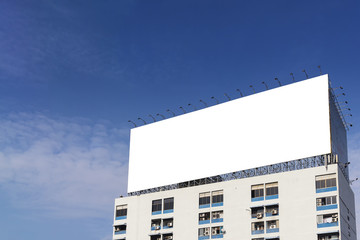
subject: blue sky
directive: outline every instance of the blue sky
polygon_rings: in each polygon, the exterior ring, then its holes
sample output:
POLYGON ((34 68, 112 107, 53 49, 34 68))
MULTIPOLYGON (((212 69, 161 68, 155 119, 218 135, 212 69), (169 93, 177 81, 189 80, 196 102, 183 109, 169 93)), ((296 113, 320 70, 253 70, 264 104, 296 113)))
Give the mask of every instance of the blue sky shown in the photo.
MULTIPOLYGON (((323 73, 329 73, 333 87, 342 85, 347 96, 341 96, 340 101, 348 101, 353 117, 347 120, 355 125, 348 133, 352 178, 360 176, 360 164, 358 160, 360 145, 359 115, 360 89, 358 74, 360 63, 360 3, 354 0, 300 1, 222 1, 218 0, 188 1, 85 0, 1 0, 0 6, 0 239, 21 239, 72 239, 111 240, 114 197, 126 193, 129 128, 128 119, 140 124, 138 117, 151 121, 147 114, 170 116, 165 109, 180 113, 179 105, 186 107, 189 103, 200 107, 199 98, 214 105, 213 96, 225 102, 224 92, 233 98, 239 97, 238 88, 246 95, 252 92, 248 85, 253 85, 256 91, 264 91, 263 80, 271 88, 277 86, 276 77, 284 84, 292 82, 289 73, 293 72, 296 80, 305 80, 304 68, 310 76, 320 75, 317 66, 321 65, 323 73)), ((354 191, 360 192, 360 181, 353 183, 354 191)), ((360 203, 358 195, 357 204, 359 210, 360 203)))

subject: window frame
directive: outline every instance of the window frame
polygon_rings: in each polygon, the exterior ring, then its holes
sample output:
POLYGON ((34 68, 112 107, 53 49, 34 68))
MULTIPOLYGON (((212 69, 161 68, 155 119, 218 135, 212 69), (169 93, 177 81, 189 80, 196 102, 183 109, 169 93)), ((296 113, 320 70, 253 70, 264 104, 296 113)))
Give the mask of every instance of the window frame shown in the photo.
POLYGON ((223 190, 215 190, 217 191, 212 191, 211 196, 212 205, 218 205, 222 203, 223 203, 224 198, 224 194, 223 190))
POLYGON ((117 220, 124 219, 127 217, 127 204, 123 204, 125 205, 117 205, 115 208, 115 217, 117 220))
POLYGON ((172 198, 166 198, 165 197, 164 202, 163 206, 164 205, 163 209, 164 213, 166 213, 173 212, 174 208, 174 197, 170 197, 172 198), (165 202, 168 201, 170 202, 165 202))
POLYGON ((265 188, 264 184, 256 184, 251 186, 251 199, 259 199, 264 198, 265 194, 264 188, 265 188))
POLYGON ((199 193, 199 205, 200 209, 202 207, 210 206, 211 202, 211 195, 210 191, 206 192, 199 193))
POLYGON ((335 173, 332 174, 316 176, 315 179, 315 185, 316 191, 318 191, 325 190, 325 189, 337 187, 337 178, 335 173))
POLYGON ((157 200, 153 200, 152 203, 152 214, 160 214, 162 210, 162 199, 155 199, 157 200))

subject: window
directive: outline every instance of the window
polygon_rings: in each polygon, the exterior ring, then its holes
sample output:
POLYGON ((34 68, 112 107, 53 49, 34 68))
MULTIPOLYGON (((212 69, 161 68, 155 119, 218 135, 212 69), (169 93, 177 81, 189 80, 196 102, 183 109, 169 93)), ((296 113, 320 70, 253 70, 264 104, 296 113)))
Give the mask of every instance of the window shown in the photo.
POLYGON ((331 175, 316 176, 316 191, 317 193, 322 192, 331 191, 336 190, 336 175, 334 174, 329 174, 331 175))
POLYGON ((210 223, 210 212, 206 212, 202 213, 199 213, 199 224, 205 224, 210 223))
POLYGON ((212 233, 212 238, 221 238, 223 234, 223 230, 222 232, 223 227, 221 226, 216 226, 218 227, 213 227, 211 228, 212 230, 211 229, 212 233))
POLYGON ((174 198, 166 198, 168 199, 164 199, 164 213, 168 213, 173 212, 174 206, 174 198))
POLYGON ((267 221, 266 224, 267 228, 266 231, 267 233, 278 232, 279 230, 279 220, 273 220, 271 221, 267 221))
POLYGON ((115 229, 114 234, 116 235, 121 234, 125 234, 126 232, 126 225, 118 225, 114 227, 115 229))
POLYGON ((316 200, 317 208, 318 212, 319 210, 336 209, 337 207, 337 200, 336 196, 328 196, 330 197, 326 197, 318 198, 316 200))
POLYGON ((223 222, 223 211, 216 211, 212 212, 212 223, 221 222, 223 222))
POLYGON ((157 214, 161 214, 162 208, 162 200, 160 199, 158 200, 153 200, 152 203, 152 213, 153 215, 157 214))
POLYGON ((161 219, 154 219, 152 220, 151 221, 151 230, 153 231, 160 230, 161 228, 161 219))
POLYGON ((203 192, 205 193, 200 193, 199 196, 199 207, 201 208, 210 207, 210 192, 203 192))
POLYGON ((212 204, 213 208, 215 206, 222 206, 223 204, 223 190, 219 190, 217 191, 213 191, 212 194, 212 204))
POLYGON ((276 182, 274 183, 268 183, 265 185, 266 191, 266 199, 273 199, 277 198, 278 194, 278 183, 276 182))
POLYGON ((263 234, 264 232, 264 222, 254 222, 250 225, 252 225, 252 234, 263 234))
POLYGON ((209 239, 210 232, 210 228, 208 227, 204 228, 200 228, 198 231, 198 236, 200 240, 203 239, 209 239))
POLYGON ((257 201, 264 200, 264 185, 262 184, 258 185, 253 185, 251 188, 251 195, 252 201, 257 201))
POLYGON ((169 218, 167 219, 163 219, 163 229, 172 228, 173 226, 173 218, 169 218))
POLYGON ((120 206, 116 206, 116 220, 126 219, 127 213, 127 205, 118 205, 120 206))

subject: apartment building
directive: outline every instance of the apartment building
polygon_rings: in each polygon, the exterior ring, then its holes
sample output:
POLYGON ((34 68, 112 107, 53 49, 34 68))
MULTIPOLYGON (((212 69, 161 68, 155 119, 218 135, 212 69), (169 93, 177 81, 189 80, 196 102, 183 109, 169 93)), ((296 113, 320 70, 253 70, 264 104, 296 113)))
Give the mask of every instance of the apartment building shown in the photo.
POLYGON ((323 240, 357 240, 354 195, 349 182, 346 137, 347 127, 330 84, 328 75, 323 75, 318 77, 267 91, 133 129, 131 133, 128 196, 115 199, 114 214, 113 239, 156 240, 184 239, 201 240, 209 239, 288 240, 306 239, 323 240), (284 110, 287 104, 294 108, 284 110))

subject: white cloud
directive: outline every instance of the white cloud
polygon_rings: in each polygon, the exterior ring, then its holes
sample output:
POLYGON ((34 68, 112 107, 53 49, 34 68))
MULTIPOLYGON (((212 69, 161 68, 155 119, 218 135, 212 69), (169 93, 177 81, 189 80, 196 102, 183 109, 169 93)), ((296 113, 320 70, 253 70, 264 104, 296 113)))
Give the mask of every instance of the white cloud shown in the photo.
MULTIPOLYGON (((353 179, 359 178, 360 179, 360 163, 359 159, 360 153, 360 132, 356 133, 351 133, 349 136, 348 144, 349 154, 349 161, 352 163, 349 165, 350 173, 350 180, 355 180, 353 179)), ((360 180, 354 181, 352 185, 353 192, 355 193, 355 205, 356 209, 357 225, 357 229, 359 232, 360 226, 360 180)))
POLYGON ((54 214, 69 217, 99 216, 106 212, 112 211, 113 202, 115 197, 126 192, 127 174, 127 158, 128 150, 126 130, 116 129, 110 129, 106 123, 95 123, 82 119, 52 119, 40 114, 22 114, 3 115, 0 119, 0 190, 8 194, 16 207, 24 207, 36 210, 50 211, 54 214))

